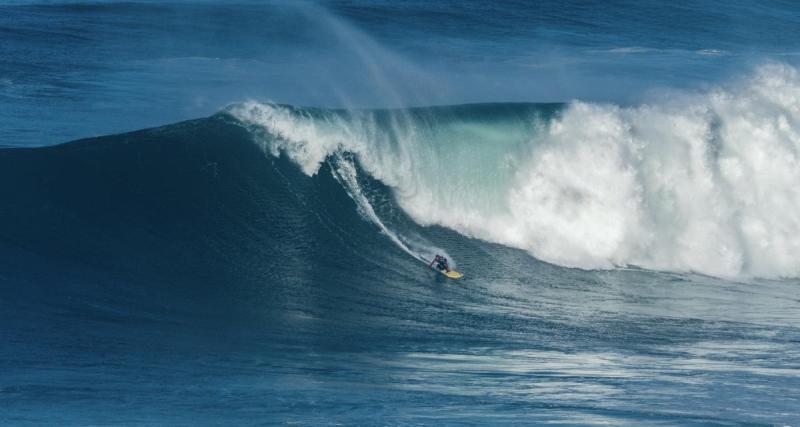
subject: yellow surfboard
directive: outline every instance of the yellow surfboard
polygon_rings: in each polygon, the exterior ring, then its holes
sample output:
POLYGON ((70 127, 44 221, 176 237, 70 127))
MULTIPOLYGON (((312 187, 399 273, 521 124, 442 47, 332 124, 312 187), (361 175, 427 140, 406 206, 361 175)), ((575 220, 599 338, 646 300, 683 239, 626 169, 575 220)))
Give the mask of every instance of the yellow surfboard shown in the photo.
POLYGON ((449 271, 439 270, 438 268, 434 268, 433 264, 436 260, 429 262, 429 267, 434 270, 439 272, 445 276, 451 279, 459 279, 463 277, 463 274, 456 271, 451 270, 449 271))
POLYGON ((442 274, 451 279, 459 279, 463 277, 463 274, 455 271, 452 271, 452 270, 447 272, 441 271, 442 274))

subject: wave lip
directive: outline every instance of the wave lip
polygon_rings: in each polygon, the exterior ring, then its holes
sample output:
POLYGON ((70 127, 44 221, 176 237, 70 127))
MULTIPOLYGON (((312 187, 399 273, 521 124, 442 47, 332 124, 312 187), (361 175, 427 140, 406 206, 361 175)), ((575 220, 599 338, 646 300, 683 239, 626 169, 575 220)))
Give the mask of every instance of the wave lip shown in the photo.
POLYGON ((800 78, 795 67, 770 63, 736 85, 629 108, 575 101, 565 106, 525 104, 506 106, 475 105, 427 110, 339 111, 311 110, 253 102, 234 106, 226 110, 261 136, 257 138, 272 155, 286 155, 311 176, 328 157, 341 152, 352 153, 367 173, 392 188, 399 205, 421 225, 442 225, 466 235, 526 250, 539 259, 564 266, 592 269, 635 265, 648 269, 695 272, 723 277, 753 276, 771 278, 800 276, 800 266, 793 255, 800 251, 800 167, 800 78))

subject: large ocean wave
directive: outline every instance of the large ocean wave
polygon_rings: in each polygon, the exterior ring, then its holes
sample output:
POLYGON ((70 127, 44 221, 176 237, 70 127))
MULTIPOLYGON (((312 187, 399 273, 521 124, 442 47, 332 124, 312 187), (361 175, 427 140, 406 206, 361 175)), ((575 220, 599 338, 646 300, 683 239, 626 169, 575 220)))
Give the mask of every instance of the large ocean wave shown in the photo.
MULTIPOLYGON (((345 177, 355 173, 341 155, 349 152, 366 173, 390 187, 400 207, 421 225, 439 224, 469 236, 525 250, 538 259, 564 266, 593 269, 635 266, 656 270, 689 271, 724 277, 799 277, 800 266, 795 257, 800 249, 800 164, 800 76, 794 67, 770 63, 736 83, 694 94, 672 94, 654 102, 630 107, 574 101, 566 104, 488 104, 394 110, 317 110, 251 101, 230 107, 225 111, 243 123, 270 154, 287 156, 308 175, 314 175, 328 159, 346 169, 345 177)), ((367 216, 410 253, 415 253, 369 209, 369 201, 361 198, 358 187, 341 180, 367 216)))
POLYGON ((553 416, 574 423, 641 424, 640 419, 667 424, 789 423, 798 418, 796 400, 772 398, 797 388, 797 280, 725 279, 640 269, 580 270, 537 261, 522 250, 465 237, 455 231, 522 248, 540 258, 565 265, 600 268, 636 263, 651 268, 706 271, 722 275, 796 275, 778 249, 792 250, 794 129, 794 70, 766 70, 737 92, 721 91, 657 106, 631 108, 586 104, 491 104, 395 110, 335 111, 250 103, 210 117, 157 128, 46 147, 0 149, 0 303, 2 382, 0 424, 170 423, 177 419, 246 424, 255 420, 362 424, 365 419, 387 423, 472 421, 479 416, 464 407, 506 408, 490 422, 509 425, 533 413, 545 423, 553 416), (455 282, 422 264, 435 253, 445 253, 466 276, 455 282), (735 232, 739 264, 712 259, 735 232), (746 234, 748 221, 762 222, 763 247, 746 234))

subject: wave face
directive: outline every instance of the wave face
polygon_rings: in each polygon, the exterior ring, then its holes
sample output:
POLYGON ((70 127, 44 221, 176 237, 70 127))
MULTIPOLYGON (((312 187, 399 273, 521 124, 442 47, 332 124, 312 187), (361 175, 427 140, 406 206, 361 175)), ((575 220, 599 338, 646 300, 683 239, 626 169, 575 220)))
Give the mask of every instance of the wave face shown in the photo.
POLYGON ((230 107, 227 112, 247 124, 270 154, 287 156, 309 175, 315 174, 326 159, 343 151, 354 154, 365 171, 391 188, 401 208, 422 225, 439 224, 469 236, 526 250, 538 259, 564 266, 592 269, 634 266, 660 270, 697 272, 717 276, 798 277, 800 268, 794 256, 800 248, 800 202, 798 156, 800 148, 800 76, 795 68, 778 64, 761 67, 754 75, 734 86, 691 95, 675 95, 662 102, 631 107, 577 102, 566 104, 495 104, 380 111, 323 111, 251 102, 230 107))

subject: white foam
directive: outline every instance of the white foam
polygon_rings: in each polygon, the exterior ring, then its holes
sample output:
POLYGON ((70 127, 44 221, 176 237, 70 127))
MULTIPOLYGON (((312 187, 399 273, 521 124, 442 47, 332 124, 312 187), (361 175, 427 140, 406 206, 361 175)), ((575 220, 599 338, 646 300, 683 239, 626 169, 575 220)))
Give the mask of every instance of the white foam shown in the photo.
POLYGON ((527 250, 539 259, 562 265, 589 269, 633 265, 660 270, 691 271, 719 276, 799 277, 800 273, 800 77, 794 67, 771 63, 737 84, 698 95, 681 95, 665 101, 630 108, 573 101, 556 119, 540 127, 531 123, 521 144, 518 128, 498 128, 498 124, 421 122, 399 113, 390 127, 380 126, 368 112, 349 115, 330 114, 319 117, 273 105, 250 103, 235 107, 230 111, 245 122, 254 124, 279 138, 263 139, 272 154, 285 153, 307 173, 314 174, 326 157, 340 150, 353 152, 369 173, 394 189, 399 204, 420 224, 440 224, 471 236, 527 250))

